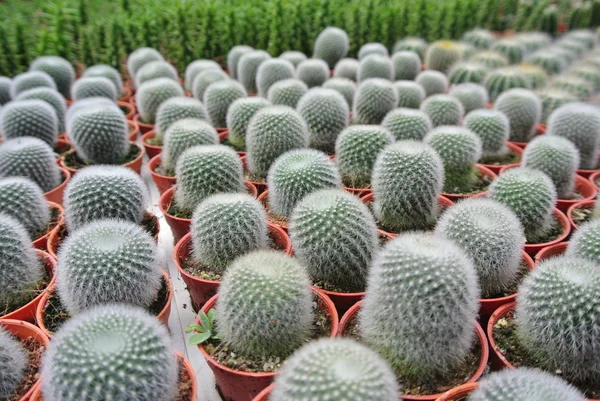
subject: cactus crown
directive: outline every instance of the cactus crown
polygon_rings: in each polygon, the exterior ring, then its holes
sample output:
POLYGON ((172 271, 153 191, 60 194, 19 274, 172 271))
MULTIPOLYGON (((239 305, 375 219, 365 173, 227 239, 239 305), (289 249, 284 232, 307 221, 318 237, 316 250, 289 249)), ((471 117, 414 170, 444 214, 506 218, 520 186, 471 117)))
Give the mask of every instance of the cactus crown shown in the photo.
POLYGON ((425 98, 426 94, 425 89, 418 83, 413 81, 409 81, 401 80, 402 81, 397 81, 393 84, 396 89, 398 97, 398 107, 405 108, 418 109, 425 98))
POLYGON ((535 65, 527 63, 522 63, 515 67, 523 72, 525 76, 529 82, 529 87, 532 89, 539 89, 544 88, 547 84, 548 79, 548 75, 542 67, 535 65))
POLYGON ((50 75, 42 71, 30 71, 16 75, 11 81, 10 86, 10 98, 15 99, 23 92, 35 88, 42 87, 57 90, 56 84, 50 75))
MULTIPOLYGON (((29 100, 38 99, 50 104, 56 113, 58 120, 58 132, 60 133, 65 132, 65 118, 67 107, 65 98, 57 91, 53 89, 44 87, 30 89, 21 93, 15 100, 29 100)), ((30 124, 30 130, 32 127, 30 124)))
POLYGON ((445 72, 454 64, 460 60, 462 56, 460 48, 456 42, 445 40, 441 40, 431 43, 428 47, 425 55, 424 62, 427 68, 428 69, 445 72))
POLYGON ((489 101, 489 97, 486 89, 483 85, 472 83, 464 83, 453 86, 450 90, 449 95, 458 99, 463 106, 465 114, 477 109, 482 109, 487 107, 489 101))
POLYGON ((156 244, 150 234, 137 224, 132 222, 106 219, 94 221, 71 233, 64 242, 59 251, 59 264, 57 270, 57 291, 61 301, 70 314, 75 315, 94 306, 112 303, 125 303, 148 308, 156 296, 161 284, 161 272, 157 256, 156 244))
POLYGON ((81 169, 68 184, 65 190, 65 197, 64 202, 66 223, 69 230, 74 231, 88 224, 93 221, 112 218, 141 224, 149 197, 145 183, 140 176, 129 168, 118 166, 105 166, 91 166, 81 169))
POLYGON ((118 399, 124 395, 131 401, 170 401, 177 395, 178 379, 178 363, 167 330, 152 316, 140 309, 123 305, 106 305, 69 319, 54 336, 51 344, 42 361, 42 392, 45 399, 60 399, 64 401, 118 399))
POLYGON ((204 266, 208 266, 222 273, 229 264, 236 258, 240 256, 267 246, 267 234, 266 213, 261 203, 253 197, 247 194, 215 194, 207 198, 198 205, 192 217, 191 232, 194 259, 204 266))
POLYGON ((330 70, 327 63, 325 61, 318 59, 308 59, 301 62, 297 67, 295 75, 296 78, 304 82, 307 86, 309 88, 320 86, 330 77, 330 70))
MULTIPOLYGON (((196 60, 190 63, 186 68, 185 73, 184 84, 184 88, 188 91, 192 91, 194 81, 197 76, 202 72, 209 69, 221 70, 220 65, 216 61, 212 60, 196 60)), ((232 71, 230 68, 230 73, 232 71)), ((236 70, 237 73, 237 67, 236 70)))
POLYGON ((513 88, 530 88, 529 80, 525 74, 521 69, 513 67, 506 67, 504 68, 499 68, 489 73, 484 83, 488 92, 491 102, 495 102, 499 95, 503 92, 513 88))
POLYGON ((394 74, 394 80, 414 80, 417 75, 421 69, 421 60, 419 56, 416 52, 412 51, 400 51, 393 54, 392 59, 394 74))
POLYGON ((469 43, 479 49, 489 49, 493 45, 496 40, 494 36, 489 30, 483 29, 474 29, 463 34, 462 39, 465 42, 469 43))
POLYGON ((159 78, 167 78, 178 82, 178 75, 176 69, 172 65, 165 61, 158 61, 152 61, 145 64, 140 68, 136 74, 135 79, 135 86, 137 87, 141 86, 145 82, 159 78))
POLYGON ((205 106, 199 100, 185 96, 178 97, 173 97, 161 103, 156 113, 156 119, 155 130, 157 135, 161 137, 165 134, 172 124, 183 119, 193 119, 208 120, 208 115, 205 106))
POLYGON ((367 43, 363 44, 359 50, 358 55, 358 59, 361 60, 365 58, 370 55, 378 55, 388 57, 389 53, 386 47, 381 43, 373 42, 375 43, 367 43))
POLYGON ((316 39, 314 46, 313 57, 326 61, 330 69, 334 67, 338 61, 345 57, 349 48, 349 39, 347 34, 344 30, 334 27, 328 27, 321 31, 316 39))
POLYGON ((502 54, 496 51, 486 50, 487 51, 476 52, 470 59, 470 61, 480 63, 491 69, 507 67, 509 63, 508 59, 502 54))
POLYGON ((385 128, 389 130, 396 140, 412 140, 421 141, 432 128, 431 120, 427 114, 421 111, 408 108, 398 108, 389 112, 384 119, 381 125, 385 128))
POLYGON ((280 58, 273 58, 265 61, 259 65, 257 72, 256 81, 259 96, 266 97, 269 89, 274 83, 281 80, 293 78, 295 74, 294 66, 288 61, 280 58))
POLYGON ((517 142, 529 142, 535 134, 537 125, 541 117, 541 103, 539 98, 532 90, 516 88, 503 92, 497 99, 494 105, 495 109, 505 114, 509 120, 510 126, 510 133, 509 140, 517 142))
POLYGON ((391 60, 387 55, 374 54, 370 54, 362 58, 361 58, 357 74, 358 83, 370 78, 379 78, 389 80, 393 80, 395 75, 394 66, 391 60))
POLYGON ((405 377, 431 377, 447 375, 463 362, 471 347, 474 338, 479 294, 476 271, 469 257, 452 241, 425 234, 414 233, 398 237, 386 243, 371 268, 366 296, 359 312, 359 331, 363 340, 387 359, 394 369, 405 377), (417 296, 422 302, 412 302, 417 296), (431 319, 433 313, 437 318, 431 319))
POLYGON ((121 75, 115 68, 109 65, 103 64, 99 64, 101 65, 96 65, 86 68, 81 77, 104 77, 110 80, 114 85, 117 90, 117 95, 120 97, 122 94, 123 83, 121 75))
POLYGON ((527 62, 538 66, 544 69, 549 75, 553 75, 560 74, 566 68, 567 64, 566 60, 559 54, 548 49, 543 49, 536 52, 527 58, 527 62))
POLYGON ((228 76, 225 72, 220 69, 210 68, 199 73, 194 80, 192 86, 192 92, 194 97, 200 100, 203 100, 206 91, 211 84, 221 81, 229 80, 228 76))
POLYGON ((13 101, 5 105, 0 111, 0 132, 4 140, 8 140, 21 137, 34 137, 40 139, 50 146, 54 146, 59 132, 58 120, 56 111, 50 104, 42 100, 36 99, 30 100, 19 100, 13 101))
POLYGON ((3 213, 20 220, 31 238, 36 238, 36 234, 44 231, 50 222, 51 218, 50 210, 43 193, 40 187, 30 179, 22 177, 8 177, 0 179, 0 209, 3 213))
POLYGON ((156 50, 152 48, 144 47, 135 50, 128 56, 127 63, 127 68, 131 79, 135 79, 137 73, 140 68, 144 65, 150 62, 155 61, 164 61, 164 57, 156 50))
POLYGON ((0 377, 0 398, 9 399, 17 389, 25 377, 28 357, 25 349, 21 342, 15 338, 6 330, 0 326, 0 370, 2 374, 0 377))
POLYGON ((324 82, 322 86, 325 88, 332 89, 337 91, 344 97, 350 108, 352 108, 353 103, 353 99, 356 91, 356 86, 355 82, 349 79, 345 78, 331 78, 324 82))
MULTIPOLYGON (((245 140, 247 132, 247 128, 251 119, 257 111, 271 105, 271 102, 261 97, 244 97, 236 100, 229 106, 226 117, 227 128, 229 129, 228 136, 228 142, 237 149, 241 150, 245 150, 245 140)), ((269 94, 271 94, 272 90, 269 90, 269 94)), ((276 83, 272 88, 277 85, 276 83)))
POLYGON ((262 50, 253 50, 242 55, 238 63, 237 77, 248 93, 257 93, 256 78, 258 69, 261 63, 271 58, 271 56, 266 52, 262 50))
POLYGON ((451 67, 448 75, 450 84, 457 84, 470 82, 475 83, 482 83, 484 80, 488 72, 488 68, 485 65, 470 61, 468 62, 464 62, 456 63, 451 67))
POLYGON ((286 51, 282 53, 279 57, 280 58, 289 61, 296 69, 300 63, 307 59, 307 56, 303 53, 299 51, 295 51, 291 50, 293 51, 286 51))
POLYGON ((388 112, 396 107, 398 103, 398 94, 396 89, 390 81, 378 78, 372 78, 361 82, 357 89, 353 103, 353 119, 355 124, 380 124, 383 119, 388 112))
POLYGON ((449 86, 449 82, 447 76, 442 73, 438 71, 430 70, 426 70, 419 73, 415 79, 415 82, 422 86, 425 91, 426 97, 431 96, 437 94, 442 94, 447 92, 449 86))
POLYGON ((493 160, 503 156, 509 151, 505 144, 509 137, 510 128, 508 119, 504 113, 496 110, 479 109, 471 112, 466 115, 463 125, 477 135, 481 139, 482 145, 482 160, 493 160))
MULTIPOLYGON (((252 47, 245 45, 236 45, 228 52, 227 57, 227 67, 229 71, 229 75, 234 79, 237 79, 237 69, 239 62, 240 58, 245 54, 254 50, 252 47)), ((213 60, 200 60, 197 62, 204 62, 204 61, 208 62, 213 60)), ((214 63, 218 66, 218 65, 215 61, 214 63)))
POLYGON ((209 119, 213 126, 218 127, 226 127, 226 119, 228 108, 235 100, 246 97, 247 93, 242 85, 236 81, 229 79, 226 80, 218 81, 211 84, 205 91, 203 100, 206 108, 209 119))
POLYGON ((178 82, 167 78, 157 78, 143 83, 138 89, 136 93, 136 98, 138 111, 141 117, 142 122, 150 124, 154 123, 156 118, 156 114, 161 104, 170 98, 184 96, 184 92, 178 82))
POLYGON ((596 263, 600 260, 600 253, 596 245, 600 236, 600 220, 593 220, 581 225, 571 238, 569 242, 566 254, 567 256, 584 258, 596 263))
POLYGON ((525 46, 517 39, 507 38, 505 39, 501 39, 492 45, 491 49, 500 53, 504 55, 508 59, 511 64, 515 64, 522 61, 526 52, 525 46))
POLYGON ((461 102, 456 98, 452 96, 444 94, 438 94, 426 98, 420 107, 420 110, 427 114, 431 120, 433 126, 436 127, 444 125, 458 125, 464 116, 465 112, 461 102))
POLYGON ((357 81, 357 75, 358 69, 360 64, 358 60, 350 58, 345 58, 338 61, 335 66, 333 76, 337 78, 345 78, 349 79, 353 81, 357 81))
POLYGON ((424 39, 415 37, 405 37, 405 38, 396 42, 393 48, 393 53, 395 53, 404 50, 412 51, 416 52, 419 56, 421 60, 423 60, 427 46, 427 42, 424 39))
POLYGON ((56 84, 57 89, 63 96, 68 97, 70 93, 70 89, 75 79, 75 71, 71 63, 67 60, 58 56, 40 56, 31 63, 30 67, 30 71, 42 71, 50 75, 56 84))
POLYGON ((170 173, 174 173, 174 169, 181 154, 188 149, 194 146, 203 145, 217 145, 219 142, 219 137, 217 131, 208 122, 192 118, 186 118, 176 122, 170 126, 166 133, 161 156, 161 161, 163 169, 170 173))
POLYGON ((397 399, 400 390, 393 372, 385 360, 375 352, 353 340, 338 338, 318 340, 310 343, 303 347, 287 360, 275 380, 276 385, 270 397, 271 401, 279 401, 309 399, 315 401, 324 401, 340 397, 348 401, 358 401, 372 398, 381 401, 393 401, 397 399))
POLYGON ((228 268, 222 277, 216 309, 216 319, 217 330, 221 340, 237 353, 246 356, 258 356, 269 355, 286 357, 301 345, 308 339, 313 319, 311 290, 309 278, 305 268, 294 258, 281 252, 264 250, 253 252, 236 259, 228 268))
POLYGON ((551 82, 551 87, 560 89, 564 90, 577 98, 581 101, 587 101, 592 94, 592 88, 590 84, 583 79, 576 76, 561 76, 554 78, 551 82))
POLYGON ((104 77, 82 77, 75 81, 71 88, 71 98, 76 101, 88 98, 99 97, 105 97, 113 101, 116 101, 118 97, 118 93, 117 89, 112 81, 104 77))
POLYGON ((267 95, 268 100, 274 105, 281 105, 296 108, 298 102, 302 96, 307 93, 308 89, 307 85, 303 81, 293 78, 295 79, 287 79, 276 82, 270 88, 267 95))

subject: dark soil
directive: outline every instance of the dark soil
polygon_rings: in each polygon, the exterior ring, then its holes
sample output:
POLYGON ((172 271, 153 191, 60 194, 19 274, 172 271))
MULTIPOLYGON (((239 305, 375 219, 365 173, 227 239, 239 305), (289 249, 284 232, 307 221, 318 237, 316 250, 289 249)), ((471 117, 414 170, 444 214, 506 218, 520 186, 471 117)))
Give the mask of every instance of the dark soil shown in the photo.
POLYGON ((26 366, 24 379, 14 393, 4 400, 7 401, 19 401, 32 387, 40 377, 39 372, 42 355, 46 348, 31 337, 25 340, 20 340, 24 347, 27 353, 29 363, 26 366))
POLYGON ((157 174, 169 177, 175 177, 175 173, 174 169, 165 169, 162 164, 159 166, 154 170, 157 174))
POLYGON ((288 221, 286 217, 277 215, 271 212, 270 207, 270 205, 267 197, 264 201, 264 205, 266 212, 268 221, 276 225, 283 227, 288 227, 288 221))
POLYGON ((50 222, 48 224, 44 229, 35 233, 33 237, 34 241, 48 234, 58 225, 60 218, 60 213, 59 209, 55 208, 51 208, 50 212, 51 216, 50 222))
POLYGON ((49 284, 51 280, 51 278, 46 269, 44 264, 42 279, 33 285, 27 297, 26 298, 24 293, 20 298, 21 302, 10 303, 6 304, 0 306, 0 317, 4 316, 17 310, 27 304, 33 300, 45 291, 49 284))
POLYGON ((512 164, 519 163, 521 159, 520 155, 514 152, 510 151, 504 155, 497 157, 492 157, 482 158, 480 161, 481 164, 491 165, 496 166, 500 166, 512 164))
POLYGON ((590 207, 579 207, 572 210, 572 217, 573 221, 578 227, 583 224, 591 220, 594 209, 590 207))
POLYGON ((525 262, 523 259, 521 262, 517 276, 515 281, 502 292, 497 294, 493 294, 490 296, 483 298, 488 299, 500 298, 512 295, 517 293, 519 287, 522 281, 527 277, 530 272, 529 266, 525 262))
POLYGON ((179 390, 178 396, 173 401, 196 401, 192 399, 192 393, 193 379, 189 372, 184 368, 183 364, 183 360, 180 360, 179 390))
POLYGON ((535 241, 531 241, 526 238, 526 244, 541 244, 550 242, 554 240, 563 234, 563 228, 556 216, 553 216, 554 221, 550 230, 545 235, 535 239, 535 241))
POLYGON ((483 176, 478 169, 476 172, 476 180, 469 188, 462 190, 456 187, 454 188, 444 188, 443 192, 456 195, 462 195, 477 194, 486 191, 492 181, 489 177, 483 176))
POLYGON ((72 149, 72 146, 69 144, 60 144, 60 147, 59 145, 55 145, 54 150, 53 148, 55 154, 59 157, 63 156, 66 153, 72 149))
MULTIPOLYGON (((76 152, 71 153, 67 155, 66 154, 63 160, 66 166, 72 169, 78 170, 87 166, 92 165, 82 160, 78 157, 76 152)), ((135 144, 131 144, 128 154, 124 157, 122 161, 117 164, 121 165, 128 163, 136 159, 139 155, 141 151, 135 144)))
POLYGON ((266 183, 266 179, 265 177, 261 177, 249 172, 248 170, 244 170, 244 177, 247 181, 254 182, 262 183, 266 183))
POLYGON ((158 221, 155 216, 149 213, 145 213, 142 221, 140 224, 144 229, 150 233, 152 237, 156 236, 159 232, 159 228, 158 221))
POLYGON ((119 106, 120 110, 126 115, 131 112, 131 108, 126 107, 122 106, 119 106))

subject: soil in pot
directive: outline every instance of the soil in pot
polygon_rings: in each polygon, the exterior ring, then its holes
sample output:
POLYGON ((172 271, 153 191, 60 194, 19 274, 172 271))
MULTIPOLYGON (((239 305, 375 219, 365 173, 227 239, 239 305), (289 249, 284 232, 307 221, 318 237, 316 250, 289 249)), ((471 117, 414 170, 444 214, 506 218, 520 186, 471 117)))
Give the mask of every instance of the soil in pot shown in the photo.
MULTIPOLYGON (((81 169, 90 165, 90 164, 82 160, 78 157, 76 152, 72 152, 65 155, 63 159, 65 166, 71 169, 77 170, 81 169)), ((126 164, 131 162, 140 156, 141 150, 139 147, 134 144, 130 144, 130 148, 128 154, 124 157, 122 161, 117 164, 121 165, 126 164)))
POLYGON ((44 267, 43 270, 42 278, 38 281, 32 285, 30 289, 24 292, 19 302, 12 303, 8 303, 0 305, 0 318, 13 312, 16 311, 34 300, 44 292, 50 284, 52 278, 48 270, 47 265, 43 258, 38 254, 39 259, 42 261, 44 267))
POLYGON ((489 157, 480 159, 479 163, 482 164, 494 166, 502 166, 514 164, 521 162, 521 156, 517 153, 513 151, 510 151, 504 155, 497 157, 489 157))
POLYGON ((548 243, 553 241, 562 235, 564 231, 563 227, 560 223, 560 221, 554 213, 553 217, 553 221, 550 229, 547 233, 536 238, 526 238, 526 244, 541 244, 548 243))
POLYGON ((35 384, 39 379, 39 368, 40 370, 42 356, 45 351, 46 347, 31 337, 30 337, 25 340, 20 340, 26 351, 28 360, 25 371, 24 379, 14 393, 3 401, 20 401, 35 384))
POLYGON ((475 176, 474 178, 468 187, 461 188, 457 187, 448 188, 444 188, 443 192, 448 194, 457 195, 473 195, 485 192, 491 183, 493 178, 489 177, 485 175, 478 169, 474 172, 475 176))
POLYGON ((163 145, 163 138, 161 135, 160 137, 155 135, 154 137, 145 139, 145 143, 152 146, 162 147, 163 145))

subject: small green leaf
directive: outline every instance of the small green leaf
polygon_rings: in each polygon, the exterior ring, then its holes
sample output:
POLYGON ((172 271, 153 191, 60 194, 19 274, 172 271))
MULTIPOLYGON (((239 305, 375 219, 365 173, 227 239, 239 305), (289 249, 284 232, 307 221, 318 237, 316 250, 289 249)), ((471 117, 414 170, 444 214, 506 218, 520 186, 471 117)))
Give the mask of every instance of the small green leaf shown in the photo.
POLYGON ((214 324, 214 320, 216 315, 216 311, 213 307, 213 309, 210 309, 208 313, 208 317, 210 321, 211 328, 212 328, 214 324))
POLYGON ((202 326, 195 324, 190 324, 186 329, 186 333, 190 333, 195 331, 197 332, 201 332, 201 333, 206 331, 202 326))
POLYGON ((192 345, 197 345, 202 343, 209 339, 211 336, 211 331, 207 332, 196 334, 190 337, 189 342, 192 345))
POLYGON ((203 311, 199 311, 198 314, 201 326, 208 330, 210 330, 211 327, 210 322, 208 317, 203 311))

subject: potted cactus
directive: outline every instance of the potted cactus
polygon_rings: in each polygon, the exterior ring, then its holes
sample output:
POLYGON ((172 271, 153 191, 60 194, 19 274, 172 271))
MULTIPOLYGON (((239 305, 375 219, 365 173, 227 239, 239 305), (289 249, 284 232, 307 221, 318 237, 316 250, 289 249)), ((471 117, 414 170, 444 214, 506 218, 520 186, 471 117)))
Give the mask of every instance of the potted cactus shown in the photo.
POLYGON ((33 61, 29 69, 31 71, 41 71, 46 73, 51 76, 54 81, 59 92, 66 98, 70 95, 70 90, 75 78, 75 72, 71 63, 67 60, 58 56, 40 56, 33 61))
POLYGON ((465 112, 462 103, 455 97, 445 94, 436 94, 427 98, 421 103, 420 110, 428 115, 432 123, 433 127, 459 125, 464 117, 465 112))
POLYGON ((349 48, 349 38, 346 32, 340 28, 332 27, 327 27, 320 32, 315 41, 313 49, 313 58, 324 60, 328 64, 329 69, 333 69, 339 61, 343 59, 347 55, 349 48))
POLYGON ((180 85, 177 81, 163 77, 144 82, 138 89, 135 98, 132 98, 139 113, 135 115, 134 120, 139 126, 143 135, 154 129, 154 124, 156 120, 158 110, 161 104, 171 98, 184 96, 184 92, 180 85))
POLYGON ((226 117, 227 135, 227 144, 235 148, 242 157, 245 153, 245 143, 248 126, 252 117, 261 109, 271 105, 271 101, 265 99, 261 97, 248 97, 238 99, 233 102, 228 109, 226 117))
POLYGON ((520 88, 515 88, 503 92, 496 100, 494 104, 494 109, 503 113, 508 119, 510 127, 509 141, 516 143, 528 143, 533 139, 536 133, 536 127, 540 122, 542 107, 539 97, 531 90, 520 88))
POLYGON ((449 82, 447 76, 442 73, 438 71, 432 70, 426 70, 420 72, 415 79, 415 83, 421 86, 424 91, 425 96, 422 99, 438 94, 443 94, 447 92, 449 88, 449 82))
POLYGON ((399 97, 396 87, 389 80, 378 78, 370 78, 361 82, 356 91, 353 102, 352 119, 354 124, 373 124, 377 125, 381 123, 388 112, 389 112, 398 106, 399 97))
POLYGON ((491 108, 489 102, 489 97, 486 88, 481 84, 470 82, 460 84, 456 85, 451 88, 448 93, 451 96, 457 98, 464 108, 464 113, 467 114, 477 109, 491 108))
POLYGON ((269 102, 273 105, 281 105, 296 108, 300 99, 309 91, 308 87, 304 82, 299 79, 291 78, 278 81, 270 87, 266 97, 269 102))

